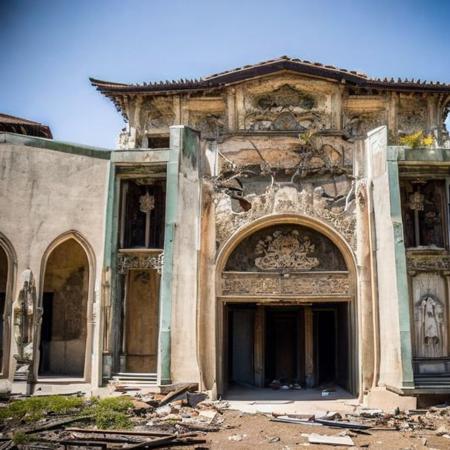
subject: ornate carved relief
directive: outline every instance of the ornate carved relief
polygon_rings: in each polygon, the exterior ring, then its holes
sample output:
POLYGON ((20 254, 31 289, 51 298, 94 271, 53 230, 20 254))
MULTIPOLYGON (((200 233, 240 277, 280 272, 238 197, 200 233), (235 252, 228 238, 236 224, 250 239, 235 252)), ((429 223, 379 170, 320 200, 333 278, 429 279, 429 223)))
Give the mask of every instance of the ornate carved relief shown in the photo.
POLYGON ((366 135, 369 131, 378 127, 386 124, 386 114, 384 110, 368 112, 355 112, 347 113, 344 117, 344 129, 350 136, 355 137, 362 136, 366 135))
POLYGON ((128 270, 133 269, 155 269, 159 273, 161 273, 164 259, 164 255, 162 252, 156 255, 154 254, 150 255, 128 254, 119 254, 117 260, 117 269, 120 274, 126 274, 128 270))
POLYGON ((424 254, 416 253, 407 253, 407 267, 409 272, 424 271, 446 271, 450 270, 450 256, 439 253, 424 254))
POLYGON ((201 132, 201 138, 216 138, 225 131, 225 119, 223 114, 215 113, 203 114, 205 113, 196 113, 191 111, 189 114, 189 125, 193 128, 201 132))
POLYGON ((226 271, 256 272, 263 271, 276 271, 282 273, 287 273, 301 271, 347 271, 346 265, 340 252, 330 240, 319 232, 303 226, 283 224, 261 229, 242 241, 231 254, 226 265, 226 271))
POLYGON ((147 192, 143 195, 139 197, 139 205, 140 211, 146 214, 150 213, 155 207, 155 197, 147 192))
POLYGON ((258 242, 255 253, 259 256, 255 260, 255 266, 262 270, 286 269, 297 270, 310 270, 316 267, 320 264, 318 258, 311 256, 315 249, 308 236, 302 237, 297 229, 285 232, 277 230, 258 242))
POLYGON ((347 297, 351 295, 351 288, 350 281, 347 274, 311 272, 303 273, 290 273, 289 277, 281 277, 277 274, 234 273, 228 272, 224 272, 223 276, 222 295, 227 296, 246 296, 285 297, 315 297, 319 296, 340 297, 347 297))
POLYGON ((398 132, 401 134, 411 134, 418 131, 426 130, 427 126, 427 107, 426 100, 421 98, 407 97, 401 96, 398 115, 398 132))
POLYGON ((231 200, 226 194, 216 193, 216 231, 217 239, 222 242, 231 236, 238 228, 263 216, 275 213, 296 213, 323 220, 339 232, 347 241, 350 245, 354 245, 355 226, 354 201, 350 187, 346 195, 334 197, 328 195, 321 186, 314 187, 313 183, 303 183, 301 190, 293 186, 276 187, 278 186, 269 187, 262 195, 252 194, 245 197, 253 205, 249 211, 237 213, 231 209, 231 200))
POLYGON ((145 101, 141 107, 140 116, 140 122, 139 124, 143 131, 150 131, 153 129, 165 129, 174 124, 175 116, 173 110, 173 103, 171 99, 168 100, 163 98, 160 99, 156 98, 156 99, 145 101))
POLYGON ((314 95, 296 88, 288 84, 285 84, 272 91, 255 95, 249 95, 245 118, 245 129, 256 131, 304 131, 311 128, 318 130, 326 128, 329 128, 329 118, 324 113, 318 109, 318 105, 321 99, 320 96, 314 95))

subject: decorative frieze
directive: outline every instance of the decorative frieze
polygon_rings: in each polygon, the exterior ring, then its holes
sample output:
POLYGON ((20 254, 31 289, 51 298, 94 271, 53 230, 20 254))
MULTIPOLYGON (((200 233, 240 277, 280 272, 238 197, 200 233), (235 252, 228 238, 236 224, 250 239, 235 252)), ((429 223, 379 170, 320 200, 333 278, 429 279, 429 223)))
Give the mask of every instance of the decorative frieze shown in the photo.
POLYGON ((163 251, 157 254, 153 253, 151 254, 123 253, 119 254, 117 260, 117 267, 118 273, 122 274, 126 274, 128 270, 133 269, 154 269, 160 274, 162 270, 164 255, 163 251))
POLYGON ((256 296, 261 295, 265 297, 298 297, 300 298, 325 296, 330 298, 337 297, 349 297, 351 294, 351 287, 348 273, 313 272, 301 273, 291 273, 287 276, 280 276, 279 274, 257 273, 249 273, 223 272, 222 296, 256 296))
POLYGON ((428 272, 439 271, 446 271, 450 270, 450 256, 439 253, 435 253, 433 254, 407 254, 407 264, 408 272, 424 271, 428 272))

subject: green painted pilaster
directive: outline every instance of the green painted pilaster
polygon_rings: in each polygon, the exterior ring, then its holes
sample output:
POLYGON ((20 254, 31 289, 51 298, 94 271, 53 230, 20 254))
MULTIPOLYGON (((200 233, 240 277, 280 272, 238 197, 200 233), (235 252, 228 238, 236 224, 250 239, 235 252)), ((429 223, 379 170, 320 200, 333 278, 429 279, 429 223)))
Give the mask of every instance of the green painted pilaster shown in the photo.
POLYGON ((188 177, 187 172, 198 165, 198 133, 184 126, 171 126, 170 131, 170 144, 169 159, 167 165, 165 230, 164 245, 164 261, 162 271, 160 290, 160 319, 158 356, 158 384, 167 384, 171 383, 171 337, 172 305, 174 294, 174 285, 176 281, 176 271, 175 248, 177 244, 177 230, 180 224, 178 222, 182 214, 182 209, 185 205, 180 204, 180 178, 188 177))
MULTIPOLYGON (((116 271, 114 265, 116 260, 117 252, 118 218, 118 204, 120 196, 120 187, 116 177, 116 167, 112 162, 110 165, 107 205, 106 207, 104 257, 103 266, 103 271, 109 274, 109 290, 111 309, 111 319, 113 322, 113 328, 116 328, 117 321, 120 316, 121 300, 118 296, 117 281, 116 271)), ((103 362, 103 366, 109 372, 117 371, 118 367, 117 347, 120 343, 113 336, 113 342, 109 342, 111 347, 106 351, 113 353, 103 362)), ((101 348, 102 356, 105 349, 101 348)), ((102 335, 99 342, 103 342, 102 335)))
POLYGON ((172 288, 174 256, 174 247, 175 231, 177 219, 177 213, 179 184, 178 179, 179 174, 180 154, 183 143, 183 127, 170 127, 170 144, 169 159, 167 165, 166 196, 165 230, 164 241, 164 262, 162 270, 160 290, 160 318, 158 354, 158 384, 169 384, 171 381, 171 369, 170 365, 171 355, 171 326, 172 304, 172 288))
POLYGON ((400 190, 399 181, 398 160, 398 149, 394 147, 387 148, 387 166, 389 185, 391 216, 393 225, 394 241, 395 263, 396 270, 398 309, 399 318, 400 342, 402 377, 402 388, 410 388, 414 387, 414 379, 412 363, 412 352, 408 280, 407 274, 406 253, 404 243, 400 190))

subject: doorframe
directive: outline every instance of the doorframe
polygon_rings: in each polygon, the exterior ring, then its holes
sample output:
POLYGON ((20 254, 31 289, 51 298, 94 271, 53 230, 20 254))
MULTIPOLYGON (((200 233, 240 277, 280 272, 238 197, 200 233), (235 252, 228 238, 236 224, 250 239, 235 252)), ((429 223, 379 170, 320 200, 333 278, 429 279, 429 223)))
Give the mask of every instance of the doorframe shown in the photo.
MULTIPOLYGON (((216 304, 215 312, 216 316, 215 325, 216 332, 215 347, 216 360, 215 358, 216 390, 218 395, 224 395, 227 388, 225 367, 226 355, 224 328, 225 307, 228 303, 232 303, 232 299, 222 300, 222 275, 228 259, 233 251, 243 240, 259 230, 270 226, 287 224, 304 226, 322 234, 331 240, 340 252, 345 262, 349 274, 351 297, 348 302, 349 306, 349 347, 351 355, 349 366, 349 385, 353 394, 358 396, 359 390, 359 354, 358 339, 359 333, 358 310, 359 285, 356 258, 353 250, 343 236, 330 226, 321 220, 298 214, 270 214, 241 227, 225 242, 219 250, 216 262, 215 284, 216 304)), ((327 298, 325 295, 322 301, 327 298)))

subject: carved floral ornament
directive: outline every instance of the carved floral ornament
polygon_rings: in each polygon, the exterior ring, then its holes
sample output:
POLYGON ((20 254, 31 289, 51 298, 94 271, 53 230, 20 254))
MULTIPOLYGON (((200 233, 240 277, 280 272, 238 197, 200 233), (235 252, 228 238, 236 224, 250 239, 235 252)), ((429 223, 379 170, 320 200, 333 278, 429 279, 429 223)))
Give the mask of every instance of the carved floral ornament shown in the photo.
POLYGON ((119 254, 117 262, 117 269, 119 273, 123 275, 127 273, 131 269, 155 269, 159 275, 161 274, 164 261, 164 253, 162 252, 156 255, 147 255, 125 254, 119 254))
POLYGON ((348 274, 342 273, 317 273, 311 272, 291 274, 289 277, 281 277, 277 274, 233 273, 225 272, 223 275, 222 288, 222 296, 238 296, 290 297, 300 298, 301 297, 318 297, 322 296, 333 297, 351 297, 351 283, 348 274))
POLYGON ((144 195, 140 196, 139 201, 140 207, 140 211, 146 214, 151 212, 155 207, 155 199, 153 195, 150 195, 148 192, 144 195))
POLYGON ((286 233, 280 231, 276 231, 258 242, 256 249, 256 255, 260 255, 255 260, 255 266, 262 270, 284 269, 299 270, 310 270, 318 266, 320 262, 318 258, 311 256, 315 249, 308 236, 301 237, 297 230, 293 230, 286 233))

